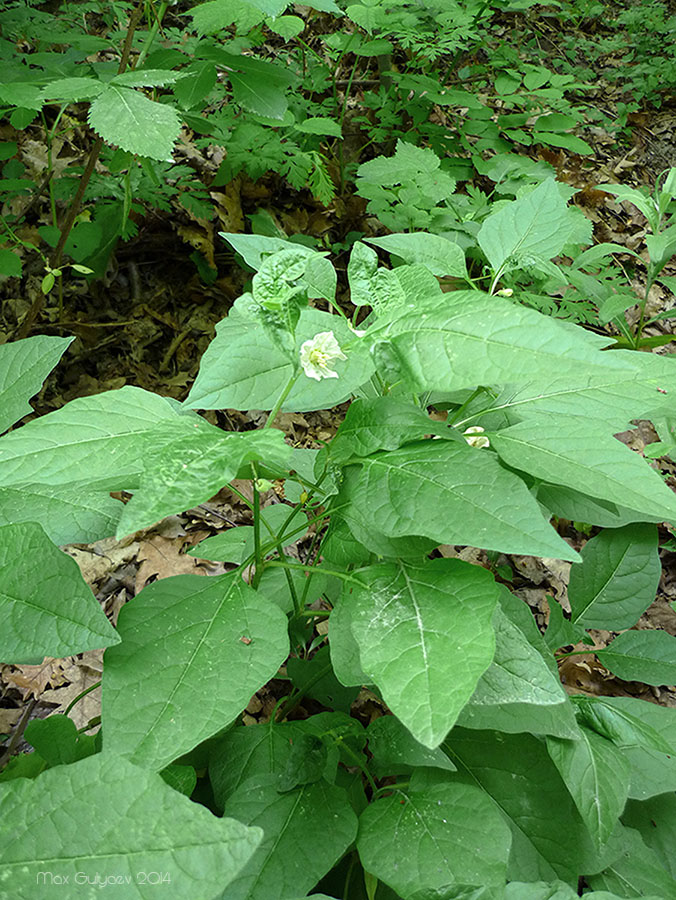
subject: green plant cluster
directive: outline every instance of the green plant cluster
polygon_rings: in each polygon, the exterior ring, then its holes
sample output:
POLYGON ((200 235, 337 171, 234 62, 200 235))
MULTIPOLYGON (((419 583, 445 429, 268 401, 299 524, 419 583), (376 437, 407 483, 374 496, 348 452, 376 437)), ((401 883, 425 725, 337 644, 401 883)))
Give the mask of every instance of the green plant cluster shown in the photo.
MULTIPOLYGON (((5 619, 0 655, 5 662, 24 663, 105 646, 101 732, 90 739, 62 715, 29 725, 26 735, 36 752, 17 757, 0 777, 0 863, 6 897, 34 897, 37 878, 56 897, 63 878, 120 876, 130 898, 149 896, 143 877, 165 877, 173 896, 292 900, 320 885, 326 896, 384 898, 573 898, 582 877, 592 897, 676 897, 670 838, 676 828, 676 712, 638 700, 566 694, 558 678, 556 656, 597 628, 620 633, 597 657, 620 678, 658 685, 676 681, 676 639, 663 632, 630 630, 653 600, 660 575, 657 523, 676 520, 676 499, 657 472, 613 436, 638 416, 668 421, 676 388, 676 366, 672 358, 605 348, 613 341, 474 287, 458 245, 430 232, 399 233, 354 244, 347 272, 359 323, 312 307, 313 298, 335 302, 336 272, 326 254, 272 237, 223 235, 257 274, 218 329, 184 404, 132 387, 76 399, 0 438, 0 587, 5 619), (206 501, 236 477, 252 482, 254 525, 228 530, 193 547, 191 555, 234 565, 224 576, 175 576, 149 585, 122 609, 114 630, 60 544, 129 534, 206 501), (510 572, 500 553, 570 560, 570 619, 553 600, 544 637, 526 606, 509 590, 510 572), (353 398, 335 438, 321 450, 293 449, 274 425, 277 412, 325 409, 353 398), (268 723, 243 727, 237 723, 252 694, 282 674, 289 684, 268 723), (197 409, 271 409, 263 429, 229 434, 206 422, 197 409), (579 554, 550 526, 552 515, 591 524, 598 530, 579 554), (347 712, 364 685, 392 711, 366 727, 347 712), (434 553, 440 544, 487 550, 493 570, 434 553), (287 550, 312 527, 315 538, 306 564, 287 550), (285 479, 285 503, 260 505, 272 479, 285 479), (296 721, 291 714, 305 696, 326 710, 296 721), (397 256, 400 266, 382 267, 373 245, 397 256), (443 293, 438 275, 464 281, 466 288, 443 293), (446 423, 428 418, 428 404, 448 410, 446 423), (131 492, 124 505, 110 492, 131 492)), ((520 199, 486 219, 477 240, 497 279, 520 247, 545 259, 580 226, 552 179, 537 188, 554 227, 536 226, 517 239, 520 199)), ((40 335, 0 347, 1 428, 10 430, 70 342, 40 335)))

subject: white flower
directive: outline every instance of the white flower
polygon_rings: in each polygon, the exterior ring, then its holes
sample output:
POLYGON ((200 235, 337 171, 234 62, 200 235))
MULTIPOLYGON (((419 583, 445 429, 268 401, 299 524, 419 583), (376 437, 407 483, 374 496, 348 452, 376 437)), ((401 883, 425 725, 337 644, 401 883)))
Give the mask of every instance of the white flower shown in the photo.
POLYGON ((467 429, 463 433, 468 444, 471 446, 478 448, 482 448, 490 446, 489 438, 485 436, 472 436, 475 435, 480 435, 486 430, 480 426, 472 426, 467 429))
POLYGON ((497 295, 507 297, 512 297, 514 293, 513 289, 509 288, 505 288, 497 291, 497 295))
POLYGON ((330 367, 330 363, 336 359, 347 359, 340 347, 332 331, 317 333, 312 339, 304 342, 300 349, 300 361, 306 376, 319 381, 323 378, 337 378, 339 374, 330 367))

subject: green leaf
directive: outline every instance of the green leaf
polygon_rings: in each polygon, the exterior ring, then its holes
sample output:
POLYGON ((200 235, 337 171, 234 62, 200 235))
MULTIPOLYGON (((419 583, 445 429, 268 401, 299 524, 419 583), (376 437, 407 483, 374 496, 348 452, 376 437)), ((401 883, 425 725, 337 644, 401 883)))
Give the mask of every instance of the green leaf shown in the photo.
POLYGON ((649 894, 665 900, 676 900, 676 881, 664 869, 657 854, 644 843, 637 831, 625 828, 622 834, 622 853, 606 868, 597 875, 585 876, 594 891, 607 890, 620 897, 644 897, 649 894))
POLYGON ((74 763, 95 753, 95 736, 80 734, 73 720, 66 715, 56 713, 44 719, 35 718, 29 723, 24 732, 25 738, 50 766, 69 764, 74 763))
POLYGON ((564 617, 562 608, 551 596, 546 597, 549 610, 549 621, 544 637, 547 646, 553 651, 567 645, 575 645, 586 637, 585 629, 572 623, 568 618, 564 617))
POLYGON ((370 769, 373 775, 379 778, 410 773, 411 769, 417 767, 436 768, 448 771, 455 771, 455 766, 444 752, 439 748, 431 749, 418 742, 394 715, 385 715, 373 720, 367 728, 368 749, 371 756, 370 769))
MULTIPOLYGON (((236 526, 200 542, 188 552, 188 555, 200 559, 229 562, 239 564, 243 562, 254 550, 254 526, 236 526)), ((291 507, 281 503, 266 507, 260 511, 261 517, 261 540, 264 546, 272 539, 268 528, 276 533, 280 530, 292 511, 291 507)), ((255 434, 262 435, 262 432, 250 432, 246 434, 255 434)))
MULTIPOLYGON (((650 354, 616 350, 612 354, 590 355, 585 364, 581 359, 577 372, 567 372, 565 376, 558 376, 559 362, 552 362, 551 371, 555 373, 546 381, 527 372, 521 385, 517 383, 518 377, 511 379, 515 384, 508 386, 489 409, 513 412, 521 418, 539 417, 547 413, 556 416, 579 416, 582 409, 586 417, 598 426, 604 422, 613 433, 625 430, 633 418, 650 418, 658 411, 671 412, 676 391, 676 359, 650 354), (599 370, 598 362, 609 368, 599 370)), ((487 379, 477 379, 476 383, 488 383, 487 379)), ((574 332, 580 329, 573 326, 574 332)), ((506 375, 503 380, 510 381, 506 375)))
POLYGON ((59 101, 68 103, 94 99, 106 90, 106 84, 97 78, 79 77, 66 77, 49 82, 42 90, 42 99, 47 102, 54 101, 59 101))
MULTIPOLYGON (((492 384, 511 384, 504 406, 512 406, 524 387, 515 387, 536 380, 529 388, 541 397, 551 383, 553 371, 560 373, 566 388, 574 378, 582 388, 614 371, 628 381, 636 376, 636 368, 631 366, 629 373, 615 354, 600 354, 597 349, 609 342, 578 327, 551 318, 497 296, 492 297, 478 291, 457 291, 429 296, 393 309, 367 332, 365 340, 386 342, 396 356, 409 385, 416 389, 448 392, 492 384)), ((580 415, 579 404, 571 413, 580 415)))
POLYGON ((74 339, 40 335, 9 343, 0 344, 0 434, 23 417, 33 411, 28 400, 39 391, 47 375, 51 372, 74 339))
POLYGON ((635 829, 640 833, 644 841, 657 855, 663 868, 674 878, 676 878, 676 866, 674 862, 673 847, 676 841, 676 796, 672 791, 643 802, 629 801, 622 816, 623 823, 630 828, 635 829))
POLYGON ((333 464, 342 465, 356 458, 369 456, 379 450, 395 450, 404 444, 418 440, 430 434, 451 438, 455 435, 464 442, 460 436, 441 422, 435 421, 420 407, 390 396, 382 396, 369 399, 358 398, 351 403, 335 437, 329 445, 328 454, 333 464))
POLYGON ((543 742, 528 734, 509 735, 490 731, 469 731, 456 727, 443 745, 459 771, 445 776, 450 780, 479 786, 502 813, 510 827, 513 839, 508 871, 509 880, 530 882, 539 880, 548 881, 558 878, 576 884, 580 872, 598 871, 598 857, 593 843, 568 791, 549 756, 543 742))
POLYGON ((151 445, 154 428, 162 420, 173 420, 182 415, 181 407, 175 401, 132 386, 126 386, 120 389, 73 400, 60 409, 27 423, 23 427, 0 438, 0 485, 9 486, 39 483, 53 486, 78 484, 110 491, 133 488, 143 468, 143 456, 151 445))
POLYGON ((350 301, 354 306, 372 305, 373 300, 372 293, 372 285, 373 279, 378 269, 378 260, 376 252, 364 243, 357 241, 352 246, 348 263, 347 272, 350 291, 350 301))
MULTIPOLYGON (((18 254, 6 248, 0 248, 0 274, 7 277, 20 277, 23 269, 22 261, 18 254)), ((14 346, 5 344, 1 346, 14 346)))
POLYGON ((197 775, 196 771, 192 766, 184 765, 171 764, 160 772, 161 777, 175 790, 188 797, 192 795, 197 783, 197 775))
POLYGON ((559 147, 580 155, 587 155, 594 152, 588 143, 575 135, 537 131, 533 136, 536 143, 550 145, 548 146, 559 147))
POLYGON ((256 271, 260 269, 265 258, 282 250, 293 250, 304 253, 308 258, 315 256, 316 251, 299 244, 281 238, 255 234, 242 234, 219 232, 219 236, 226 240, 243 259, 246 264, 256 271))
MULTIPOLYGON (((531 635, 522 629, 519 619, 511 616, 512 610, 504 606, 497 609, 493 622, 496 633, 496 650, 493 662, 478 683, 476 691, 459 716, 458 724, 471 729, 494 729, 510 733, 529 732, 535 734, 550 734, 564 738, 576 738, 579 732, 572 705, 561 686, 555 670, 551 671, 546 661, 547 650, 538 631, 531 635)), ((535 623, 531 614, 522 602, 515 598, 519 610, 522 606, 526 616, 525 622, 535 623)), ((501 595, 501 601, 508 596, 511 604, 512 595, 504 589, 501 595)))
POLYGON ((149 526, 168 515, 184 511, 205 502, 233 479, 243 464, 261 459, 271 465, 281 465, 291 455, 282 432, 276 429, 254 432, 229 434, 199 418, 177 417, 174 421, 159 426, 151 436, 152 442, 143 461, 144 467, 139 489, 125 506, 116 531, 118 538, 149 526))
POLYGON ((351 583, 345 586, 340 605, 348 608, 353 636, 359 648, 361 665, 369 677, 381 690, 386 703, 419 743, 433 749, 442 742, 475 689, 478 680, 493 658, 495 641, 491 623, 498 593, 494 580, 486 571, 458 560, 437 559, 418 565, 385 563, 359 570, 357 577, 365 583, 363 589, 351 583))
POLYGON ((377 453, 363 461, 363 470, 351 500, 349 515, 362 523, 366 533, 373 528, 391 537, 404 537, 413 533, 433 539, 439 543, 470 545, 504 552, 577 560, 577 554, 549 526, 522 480, 502 467, 490 451, 444 441, 424 441, 408 445, 400 450, 377 453))
POLYGON ((257 851, 228 889, 228 900, 283 900, 290 895, 309 891, 343 854, 357 835, 357 819, 344 790, 322 780, 284 793, 278 791, 276 776, 260 775, 245 782, 225 803, 225 814, 249 825, 260 823, 264 828, 265 836, 257 851))
POLYGON ((217 81, 217 73, 215 65, 210 62, 200 62, 196 61, 190 65, 180 79, 173 85, 172 90, 183 109, 188 110, 192 109, 205 99, 214 87, 217 81))
POLYGON ((630 630, 620 635, 602 650, 595 651, 602 664, 618 677, 627 681, 636 681, 653 685, 676 685, 676 638, 664 631, 630 630))
POLYGON ((578 740, 563 740, 550 736, 546 738, 547 750, 576 804, 578 810, 598 846, 605 843, 610 837, 627 800, 630 776, 630 766, 622 751, 609 740, 583 727, 578 740))
POLYGON ((6 663, 21 663, 31 658, 48 656, 58 658, 118 643, 120 639, 82 577, 75 561, 52 544, 38 524, 30 522, 0 527, 0 607, 4 624, 0 644, 0 660, 6 663))
POLYGON ((200 35, 218 33, 234 23, 238 31, 247 32, 264 20, 265 13, 252 4, 243 0, 209 0, 192 8, 189 13, 193 20, 193 26, 200 35))
POLYGON ((321 135, 326 135, 334 137, 341 138, 342 134, 341 128, 339 123, 330 118, 322 117, 310 117, 301 122, 296 124, 294 128, 303 133, 321 135))
MULTIPOLYGON (((485 219, 478 236, 478 241, 496 274, 506 263, 511 268, 519 267, 532 258, 540 257, 547 260, 557 256, 574 235, 579 226, 578 211, 569 209, 555 180, 551 178, 543 182, 530 192, 505 205, 485 219)), ((588 236, 584 243, 591 243, 591 222, 588 222, 588 236)))
POLYGON ((537 486, 537 500, 558 517, 606 528, 618 528, 634 522, 643 522, 662 523, 662 517, 653 517, 603 500, 591 498, 568 487, 543 483, 537 486))
POLYGON ((171 106, 150 100, 138 91, 109 84, 104 92, 91 103, 88 115, 88 122, 95 132, 108 143, 135 154, 163 161, 171 161, 173 146, 180 132, 181 122, 177 113, 171 106))
POLYGON ((179 77, 179 73, 168 69, 145 69, 137 68, 114 76, 109 84, 114 85, 120 85, 126 87, 159 87, 174 83, 179 77))
POLYGON ((493 621, 496 639, 495 656, 491 664, 481 677, 472 696, 471 703, 478 706, 499 706, 503 704, 527 704, 549 706, 557 706, 567 699, 559 680, 553 676, 539 652, 532 646, 518 627, 497 607, 493 621))
POLYGON ((334 673, 341 684, 347 687, 367 685, 371 683, 370 677, 364 672, 361 664, 360 649, 352 630, 352 603, 343 603, 340 599, 334 606, 329 619, 329 642, 331 659, 334 673))
POLYGON ((658 536, 656 526, 636 524, 621 528, 605 530, 587 542, 581 553, 583 563, 571 569, 568 593, 571 606, 571 622, 589 628, 616 630, 631 628, 655 599, 661 568, 658 553, 658 536))
POLYGON ((504 885, 511 840, 510 833, 499 812, 487 797, 474 785, 441 782, 430 784, 417 790, 397 791, 370 804, 360 817, 357 846, 363 867, 405 898, 421 888, 440 892, 434 896, 450 896, 446 892, 454 885, 504 885))
POLYGON ((409 264, 423 264, 434 276, 453 276, 466 279, 467 273, 464 254, 459 245, 439 235, 422 232, 411 233, 392 234, 376 238, 366 238, 367 241, 399 257, 409 264))
POLYGON ((359 692, 358 688, 343 686, 337 679, 333 671, 329 654, 329 647, 325 645, 318 650, 311 659, 303 659, 296 657, 290 657, 287 661, 286 667, 287 673, 296 689, 302 691, 304 695, 317 701, 327 708, 348 713, 359 692))
POLYGON ((642 713, 646 712, 644 704, 633 708, 609 702, 620 698, 593 698, 582 695, 575 695, 573 699, 577 708, 578 720, 587 726, 620 746, 639 746, 669 754, 674 752, 673 745, 669 743, 642 713))
POLYGON ((525 471, 544 481, 564 485, 572 485, 580 492, 653 515, 676 519, 676 499, 659 474, 627 446, 609 434, 605 434, 593 423, 583 416, 552 417, 544 416, 536 420, 522 422, 490 435, 492 445, 509 466, 525 471))
MULTIPOLYGON (((343 742, 357 750, 365 741, 365 731, 356 720, 342 713, 324 712, 302 720, 277 724, 271 719, 263 724, 235 728, 213 743, 209 756, 209 775, 218 808, 222 809, 228 799, 239 786, 252 777, 267 774, 279 776, 285 771, 295 742, 301 735, 312 734, 320 737, 327 743, 332 742, 337 749, 343 742)), ((326 777, 335 777, 339 754, 338 749, 335 755, 329 754, 326 777)))
POLYGON ((227 66, 227 75, 232 87, 234 100, 250 112, 272 119, 282 120, 288 107, 285 90, 294 78, 280 65, 276 65, 263 60, 219 52, 217 62, 227 66))
POLYGON ((631 782, 629 792, 629 797, 641 800, 669 791, 676 791, 676 752, 671 748, 676 748, 676 710, 631 697, 606 697, 603 702, 613 710, 628 713, 651 729, 651 734, 655 736, 661 749, 653 749, 655 741, 649 746, 630 746, 625 746, 624 753, 631 765, 631 782))
MULTIPOLYGON (((185 406, 204 409, 271 409, 293 373, 292 363, 275 345, 257 321, 233 313, 218 324, 216 336, 203 355, 198 376, 186 401, 185 406)), ((356 340, 343 318, 313 309, 303 309, 296 330, 296 346, 299 354, 301 344, 321 332, 332 331, 349 358, 345 361, 338 360, 334 365, 339 377, 316 382, 302 373, 281 408, 285 411, 304 411, 329 408, 348 398, 358 387, 369 379, 373 371, 373 363, 366 348, 356 340)))
MULTIPOLYGON (((171 789, 160 776, 140 769, 115 755, 97 754, 72 765, 48 770, 34 780, 18 779, 0 787, 0 864, 6 884, 11 883, 12 900, 31 900, 63 896, 65 883, 75 884, 79 872, 92 885, 109 875, 124 877, 119 895, 134 900, 144 900, 150 893, 137 873, 154 872, 169 873, 172 894, 198 900, 210 900, 228 885, 251 857, 262 838, 261 829, 247 827, 232 819, 217 819, 208 810, 171 789), (69 882, 50 882, 50 875, 68 878, 69 882)), ((69 888, 66 894, 84 896, 88 889, 69 888)))
POLYGON ((126 755, 144 766, 158 770, 232 722, 249 701, 253 693, 273 677, 288 654, 287 619, 278 606, 248 587, 238 575, 206 577, 183 575, 151 584, 121 610, 118 627, 122 640, 116 651, 105 656, 102 716, 106 751, 126 755))
POLYGON ((16 487, 0 488, 0 525, 17 524, 24 522, 35 522, 40 524, 51 541, 58 546, 70 543, 91 543, 113 535, 123 507, 119 500, 115 500, 105 491, 83 491, 81 487, 60 486, 54 487, 37 484, 27 484, 16 487))

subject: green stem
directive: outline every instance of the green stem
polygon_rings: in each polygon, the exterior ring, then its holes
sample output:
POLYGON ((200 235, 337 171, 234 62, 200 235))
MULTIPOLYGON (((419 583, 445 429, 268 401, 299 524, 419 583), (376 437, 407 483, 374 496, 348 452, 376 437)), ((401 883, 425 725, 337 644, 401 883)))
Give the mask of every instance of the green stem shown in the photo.
MULTIPOLYGON (((320 571, 325 574, 337 577, 347 582, 356 584, 363 588, 364 582, 344 572, 328 569, 322 566, 320 571)), ((305 571, 314 571, 317 567, 301 564, 296 564, 278 561, 272 561, 267 565, 274 567, 286 567, 290 569, 297 569, 305 571)))
POLYGON ((342 738, 337 738, 336 743, 340 743, 342 749, 353 761, 356 767, 359 768, 368 781, 374 795, 377 793, 378 789, 377 785, 373 777, 359 756, 342 738))
POLYGON ((263 564, 263 557, 261 551, 260 524, 260 493, 256 485, 258 478, 258 467, 257 463, 252 463, 253 506, 254 548, 254 572, 251 581, 251 586, 256 590, 262 576, 263 564))
POLYGON ((141 66, 152 46, 165 13, 169 5, 169 2, 162 2, 153 24, 148 34, 147 39, 134 64, 133 67, 135 69, 141 66))
POLYGON ((307 694, 309 690, 332 670, 332 664, 329 663, 324 666, 300 689, 293 693, 278 711, 276 721, 283 721, 292 710, 296 708, 307 694))
POLYGON ((640 305, 640 316, 634 338, 634 344, 635 350, 639 348, 643 328, 645 324, 645 315, 649 292, 655 281, 657 273, 651 264, 648 269, 645 293, 644 297, 640 305))
POLYGON ((96 689, 101 686, 102 682, 100 680, 84 690, 76 696, 66 708, 63 715, 69 716, 68 715, 75 705, 84 697, 88 694, 96 689))
POLYGON ((264 430, 272 426, 284 402, 288 396, 299 376, 301 371, 299 367, 292 375, 282 392, 270 413, 266 422, 263 427, 264 430))

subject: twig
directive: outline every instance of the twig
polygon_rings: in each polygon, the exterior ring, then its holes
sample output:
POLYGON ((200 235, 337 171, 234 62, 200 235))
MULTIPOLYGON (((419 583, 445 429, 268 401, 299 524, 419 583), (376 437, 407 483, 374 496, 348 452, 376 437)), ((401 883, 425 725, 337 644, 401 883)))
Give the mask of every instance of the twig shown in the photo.
POLYGON ((0 768, 2 768, 11 757, 22 739, 25 729, 29 721, 32 712, 37 702, 37 698, 31 698, 24 709, 20 719, 15 728, 8 745, 0 758, 0 768))

